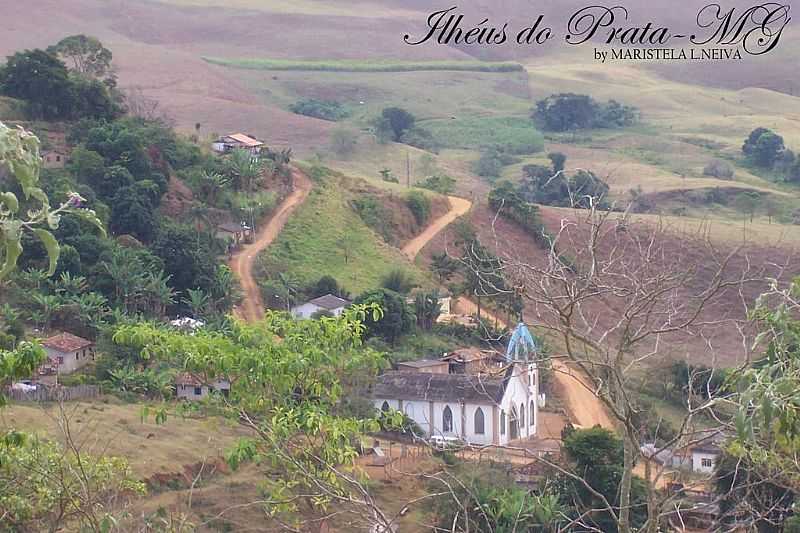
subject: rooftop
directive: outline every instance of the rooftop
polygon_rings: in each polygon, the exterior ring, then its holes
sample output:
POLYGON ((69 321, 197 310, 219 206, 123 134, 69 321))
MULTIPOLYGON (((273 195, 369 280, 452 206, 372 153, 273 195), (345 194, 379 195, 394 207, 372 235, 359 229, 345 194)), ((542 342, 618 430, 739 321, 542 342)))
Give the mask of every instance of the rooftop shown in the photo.
POLYGON ((448 365, 447 361, 440 360, 426 359, 411 361, 405 361, 399 362, 396 364, 410 367, 419 368, 423 368, 433 366, 437 366, 448 365))
POLYGON ((327 294, 313 299, 308 302, 306 302, 328 310, 332 310, 349 305, 350 301, 331 294, 327 294))
POLYGON ((42 341, 42 345, 49 348, 62 352, 74 352, 90 346, 94 344, 92 341, 79 337, 70 333, 65 332, 60 334, 52 336, 42 341))
POLYGON ((248 135, 241 133, 234 133, 226 136, 226 137, 234 140, 248 147, 253 147, 262 146, 264 143, 248 135))
POLYGON ((505 392, 506 386, 512 375, 513 367, 509 367, 504 376, 500 377, 492 376, 465 374, 445 374, 423 373, 408 371, 392 371, 382 374, 373 388, 372 394, 374 398, 432 401, 465 402, 488 404, 499 404, 505 392))

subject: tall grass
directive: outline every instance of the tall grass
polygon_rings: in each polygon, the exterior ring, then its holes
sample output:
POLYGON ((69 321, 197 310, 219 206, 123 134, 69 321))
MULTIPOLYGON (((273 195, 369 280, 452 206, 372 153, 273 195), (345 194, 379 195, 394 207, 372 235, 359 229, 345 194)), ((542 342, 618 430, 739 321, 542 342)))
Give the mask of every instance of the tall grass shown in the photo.
POLYGON ((202 57, 207 62, 213 64, 236 68, 256 70, 354 72, 400 72, 423 71, 465 71, 488 72, 502 72, 523 71, 523 65, 513 62, 453 61, 414 61, 392 60, 296 60, 261 58, 239 58, 233 59, 209 57, 202 57))

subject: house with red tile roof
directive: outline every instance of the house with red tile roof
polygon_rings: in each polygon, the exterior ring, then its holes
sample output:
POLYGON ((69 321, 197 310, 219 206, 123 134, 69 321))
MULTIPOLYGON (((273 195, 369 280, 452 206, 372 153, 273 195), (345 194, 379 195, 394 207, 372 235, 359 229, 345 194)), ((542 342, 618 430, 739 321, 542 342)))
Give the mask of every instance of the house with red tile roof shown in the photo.
POLYGON ((237 149, 244 149, 250 152, 254 156, 258 156, 265 145, 264 142, 259 140, 253 136, 242 133, 232 133, 218 138, 212 145, 212 149, 219 153, 225 154, 237 149))
POLYGON ((45 350, 50 361, 50 366, 56 368, 57 372, 61 374, 68 374, 82 367, 95 358, 94 342, 72 334, 67 332, 64 332, 45 339, 41 343, 45 350))

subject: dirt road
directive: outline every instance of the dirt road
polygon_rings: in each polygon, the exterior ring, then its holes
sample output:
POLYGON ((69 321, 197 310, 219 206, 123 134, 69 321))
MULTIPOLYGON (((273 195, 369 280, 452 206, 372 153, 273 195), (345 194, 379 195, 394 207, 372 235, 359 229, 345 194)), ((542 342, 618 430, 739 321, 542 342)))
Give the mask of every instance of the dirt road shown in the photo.
POLYGON ((234 309, 234 315, 249 322, 257 320, 264 317, 264 307, 260 290, 252 274, 253 265, 259 253, 269 246, 279 234, 291 214, 307 197, 311 189, 311 181, 301 172, 293 167, 292 174, 294 190, 278 207, 268 220, 263 221, 253 243, 244 246, 231 258, 230 267, 239 280, 244 294, 241 304, 234 309))
POLYGON ((471 201, 459 197, 449 196, 448 198, 451 208, 446 214, 440 217, 427 226, 424 231, 403 246, 402 251, 412 262, 425 245, 437 235, 441 231, 459 217, 468 212, 471 206, 471 201))

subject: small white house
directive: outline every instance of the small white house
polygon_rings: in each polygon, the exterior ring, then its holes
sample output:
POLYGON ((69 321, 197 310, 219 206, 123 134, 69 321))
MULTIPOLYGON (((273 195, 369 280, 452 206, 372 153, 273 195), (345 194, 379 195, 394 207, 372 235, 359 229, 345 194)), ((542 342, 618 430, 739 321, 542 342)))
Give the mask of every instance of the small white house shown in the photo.
POLYGON ((295 318, 302 319, 308 319, 318 313, 327 313, 336 317, 340 316, 346 307, 350 305, 350 301, 331 294, 328 294, 311 300, 300 305, 296 306, 291 309, 291 313, 295 318))
POLYGON ((713 473, 721 454, 721 448, 711 441, 694 446, 691 450, 691 463, 692 471, 699 473, 713 473))
POLYGON ((218 379, 208 382, 201 377, 187 372, 177 375, 175 381, 176 395, 177 399, 194 400, 199 400, 203 399, 216 390, 224 396, 227 397, 230 391, 230 382, 226 379, 218 379))
POLYGON ((254 156, 258 156, 264 146, 263 142, 250 135, 242 133, 234 133, 218 138, 212 145, 212 149, 217 152, 222 154, 230 152, 237 149, 243 149, 249 151, 254 156))
POLYGON ((41 342, 46 352, 51 366, 55 367, 57 372, 63 374, 68 374, 82 367, 95 358, 94 343, 91 341, 77 336, 70 333, 65 332, 60 334, 52 336, 41 342))
POLYGON ((537 434, 538 411, 538 383, 536 366, 532 364, 510 363, 500 374, 445 374, 425 372, 393 371, 382 374, 373 388, 371 398, 376 409, 387 411, 391 409, 401 411, 418 424, 427 439, 434 436, 458 438, 470 444, 491 445, 505 445, 517 439, 533 437, 537 434))

